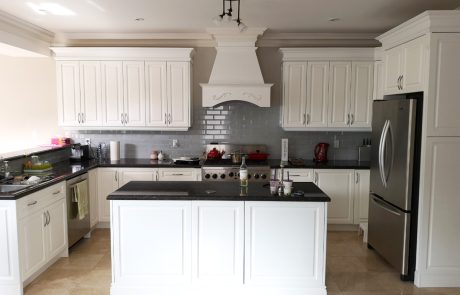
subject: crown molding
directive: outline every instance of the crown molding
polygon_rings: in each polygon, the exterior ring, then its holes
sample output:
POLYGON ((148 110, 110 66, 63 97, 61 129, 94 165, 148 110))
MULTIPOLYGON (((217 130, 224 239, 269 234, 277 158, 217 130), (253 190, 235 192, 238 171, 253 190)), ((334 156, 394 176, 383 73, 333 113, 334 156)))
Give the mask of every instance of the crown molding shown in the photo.
POLYGON ((378 47, 382 45, 374 38, 378 35, 377 34, 371 33, 297 33, 266 33, 259 40, 257 44, 260 47, 378 47))
POLYGON ((43 56, 49 56, 50 52, 48 48, 54 39, 54 33, 51 32, 18 18, 3 11, 0 11, 0 42, 10 45, 10 46, 17 47, 24 50, 33 52, 43 56))

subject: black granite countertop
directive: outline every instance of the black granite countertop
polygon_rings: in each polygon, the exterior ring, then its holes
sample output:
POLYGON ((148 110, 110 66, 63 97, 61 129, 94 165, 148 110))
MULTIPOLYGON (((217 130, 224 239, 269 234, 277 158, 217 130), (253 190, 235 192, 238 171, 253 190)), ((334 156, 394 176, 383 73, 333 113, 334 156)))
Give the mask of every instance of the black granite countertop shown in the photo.
POLYGON ((330 198, 313 183, 294 183, 293 192, 302 191, 305 196, 271 196, 268 183, 250 183, 247 189, 240 187, 238 182, 197 182, 189 181, 185 182, 160 182, 138 181, 132 181, 122 187, 108 196, 107 200, 199 200, 222 201, 279 201, 302 202, 330 202, 330 198))
MULTIPOLYGON (((304 165, 293 165, 289 163, 283 167, 288 168, 311 169, 358 169, 356 170, 365 169, 370 169, 370 162, 362 162, 354 160, 337 160, 335 161, 331 160, 325 163, 317 163, 312 160, 304 160, 304 165)), ((269 159, 268 162, 271 168, 280 168, 281 159, 269 159)))

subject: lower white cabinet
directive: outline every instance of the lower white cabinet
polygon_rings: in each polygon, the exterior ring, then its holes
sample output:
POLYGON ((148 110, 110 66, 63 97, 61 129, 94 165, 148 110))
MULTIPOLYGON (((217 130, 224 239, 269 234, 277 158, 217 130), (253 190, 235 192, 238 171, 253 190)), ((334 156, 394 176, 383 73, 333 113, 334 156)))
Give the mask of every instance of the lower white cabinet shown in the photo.
POLYGON ((109 194, 118 189, 118 168, 99 168, 97 178, 98 176, 98 195, 99 203, 98 201, 99 217, 99 222, 110 222, 110 202, 106 199, 109 194))
POLYGON ((156 180, 161 181, 201 181, 201 169, 199 168, 161 168, 157 170, 158 176, 156 180))
POLYGON ((90 207, 90 221, 91 227, 93 227, 97 225, 99 218, 99 210, 98 189, 98 169, 93 169, 88 172, 88 185, 89 189, 90 207))
POLYGON ((327 208, 326 203, 302 202, 255 202, 233 201, 163 201, 113 200, 111 204, 113 214, 112 219, 112 277, 111 294, 193 294, 265 294, 280 295, 301 294, 326 295, 325 273, 326 222, 327 208))
POLYGON ((342 169, 315 169, 315 184, 328 195, 331 199, 328 210, 328 223, 333 224, 354 224, 354 170, 342 169))
POLYGON ((28 214, 24 216, 18 221, 19 242, 19 252, 21 263, 22 280, 25 281, 29 278, 47 263, 67 249, 68 242, 67 233, 67 214, 65 194, 65 184, 61 183, 42 190, 18 200, 18 208, 24 203, 32 210, 28 214), (43 202, 40 204, 34 200, 40 198, 43 202))
POLYGON ((314 287, 324 286, 325 260, 325 232, 326 224, 324 203, 268 202, 245 202, 245 276, 244 283, 251 286, 256 285, 263 286, 267 291, 274 287, 287 286, 291 288, 314 287))
POLYGON ((230 284, 237 285, 243 283, 244 216, 244 202, 234 201, 194 201, 192 204, 192 279, 194 283, 205 284, 230 284))
POLYGON ((355 181, 354 204, 354 224, 367 223, 368 221, 369 202, 370 184, 370 170, 355 170, 355 181))
POLYGON ((118 170, 119 176, 118 182, 120 187, 126 184, 131 181, 152 181, 156 180, 155 177, 155 169, 147 168, 122 168, 118 170))
MULTIPOLYGON (((313 169, 298 169, 290 168, 288 169, 284 169, 284 178, 282 179, 287 179, 289 173, 289 179, 293 181, 294 183, 297 182, 313 182, 313 177, 314 173, 313 169)), ((278 170, 278 174, 277 176, 279 180, 281 171, 279 170, 278 170)))

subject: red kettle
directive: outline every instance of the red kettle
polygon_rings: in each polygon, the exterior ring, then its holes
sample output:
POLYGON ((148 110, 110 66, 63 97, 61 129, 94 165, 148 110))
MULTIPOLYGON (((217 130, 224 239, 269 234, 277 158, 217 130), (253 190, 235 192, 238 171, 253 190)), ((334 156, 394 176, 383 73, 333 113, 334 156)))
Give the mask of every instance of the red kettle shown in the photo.
POLYGON ((327 162, 327 152, 329 145, 328 143, 318 143, 315 148, 314 153, 314 157, 315 155, 314 161, 319 163, 323 162, 327 162))

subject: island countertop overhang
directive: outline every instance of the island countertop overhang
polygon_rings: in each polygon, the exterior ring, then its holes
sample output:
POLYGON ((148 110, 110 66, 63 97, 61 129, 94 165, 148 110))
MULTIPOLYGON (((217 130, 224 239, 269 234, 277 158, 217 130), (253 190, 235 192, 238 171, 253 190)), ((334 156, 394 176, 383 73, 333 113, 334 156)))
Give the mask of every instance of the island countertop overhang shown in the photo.
POLYGON ((303 192, 305 196, 274 196, 270 194, 270 190, 267 183, 250 183, 247 189, 240 187, 239 183, 230 183, 196 182, 192 181, 170 182, 138 181, 131 181, 114 192, 107 197, 108 200, 197 200, 220 201, 250 201, 305 202, 331 202, 330 198, 320 189, 313 183, 294 183, 294 192, 299 191, 303 192))

